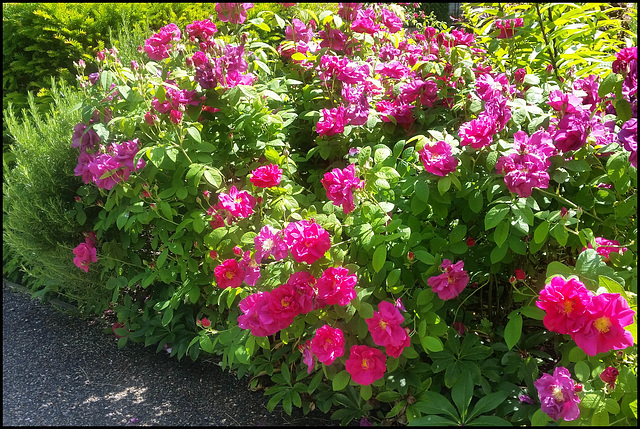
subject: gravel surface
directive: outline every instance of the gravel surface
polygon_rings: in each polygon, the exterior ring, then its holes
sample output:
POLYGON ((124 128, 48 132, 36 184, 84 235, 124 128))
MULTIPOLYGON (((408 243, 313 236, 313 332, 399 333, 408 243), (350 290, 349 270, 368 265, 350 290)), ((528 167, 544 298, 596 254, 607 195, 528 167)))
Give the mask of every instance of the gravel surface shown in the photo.
POLYGON ((119 350, 114 336, 103 333, 104 325, 97 320, 71 316, 15 290, 3 283, 3 425, 72 425, 76 426, 135 425, 195 426, 210 425, 233 426, 335 426, 339 424, 317 410, 304 417, 298 408, 289 417, 279 405, 271 414, 266 408, 268 397, 248 389, 248 378, 240 379, 210 362, 171 358, 165 352, 155 353, 155 346, 145 348, 139 344, 130 344, 119 350))

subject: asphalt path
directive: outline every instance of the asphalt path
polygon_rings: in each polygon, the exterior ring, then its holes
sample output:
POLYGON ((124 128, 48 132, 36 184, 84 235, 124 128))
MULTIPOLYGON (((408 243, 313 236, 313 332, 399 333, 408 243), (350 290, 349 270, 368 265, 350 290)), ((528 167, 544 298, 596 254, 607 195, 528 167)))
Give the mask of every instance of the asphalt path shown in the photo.
POLYGON ((240 380, 211 361, 191 361, 187 356, 179 361, 163 351, 156 353, 155 346, 145 348, 142 344, 128 344, 124 349, 118 349, 115 336, 104 333, 104 322, 95 318, 83 318, 59 311, 50 304, 39 302, 3 282, 3 426, 112 426, 116 425, 137 426, 337 426, 339 422, 316 410, 305 416, 296 408, 290 417, 278 406, 271 414, 266 407, 269 397, 265 397, 262 391, 250 391, 247 377, 240 380))

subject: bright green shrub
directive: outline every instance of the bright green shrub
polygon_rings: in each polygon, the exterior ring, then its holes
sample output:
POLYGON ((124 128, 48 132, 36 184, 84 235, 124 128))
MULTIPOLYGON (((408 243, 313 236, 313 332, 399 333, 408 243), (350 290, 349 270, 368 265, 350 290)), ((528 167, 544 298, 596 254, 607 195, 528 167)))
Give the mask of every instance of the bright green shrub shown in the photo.
MULTIPOLYGON (((562 80, 540 68, 517 70, 517 50, 508 57, 482 54, 489 47, 466 32, 430 30, 428 45, 422 33, 356 30, 333 10, 317 14, 300 6, 291 17, 343 30, 349 43, 340 48, 318 47, 319 34, 307 44, 284 41, 274 47, 262 41, 264 34, 277 43, 289 21, 267 9, 241 23, 222 24, 204 48, 187 40, 183 26, 180 41, 165 58, 126 57, 114 52, 99 62, 100 75, 80 78, 84 93, 79 128, 87 127, 87 144, 76 152, 84 183, 76 190, 86 208, 86 222, 96 233, 97 259, 87 269, 102 276, 121 326, 115 330, 121 347, 130 341, 172 348, 172 357, 219 355, 222 367, 253 376, 250 387, 265 386, 269 410, 316 407, 344 424, 366 417, 378 423, 421 425, 538 425, 550 422, 535 385, 561 367, 571 375, 570 392, 552 390, 551 396, 579 412, 578 424, 636 424, 637 340, 635 312, 637 308, 637 171, 619 133, 628 123, 635 100, 624 70, 592 76, 598 98, 587 104, 587 92, 576 89, 572 107, 583 113, 583 130, 610 127, 607 135, 585 132, 576 148, 563 148, 559 120, 565 113, 548 105, 552 93, 573 94, 574 75, 562 80), (624 325, 615 328, 625 341, 589 357, 572 336, 549 329, 539 292, 556 277, 563 283, 579 280, 590 299, 618 296, 625 309, 624 325), (305 220, 322 228, 301 240, 292 239, 283 255, 253 262, 263 226, 285 231, 305 220), (293 274, 305 271, 321 279, 303 295, 318 306, 303 312, 285 286, 293 274), (337 348, 339 352, 330 364, 313 345, 325 325, 343 332, 323 349, 337 348), (262 187, 255 183, 258 168, 272 164, 283 171, 275 185, 262 187), (365 118, 340 113, 355 105, 351 91, 365 90, 365 118), (624 250, 602 256, 595 237, 616 239, 624 250), (608 366, 620 370, 615 388, 599 377, 608 366), (512 170, 495 168, 520 154, 528 163, 512 170), (469 144, 467 130, 477 123, 483 142, 469 144), (327 273, 342 267, 351 280, 333 281, 327 273), (537 144, 513 147, 524 135, 541 137, 537 144), (373 319, 384 307, 394 315, 392 322, 373 319), (426 150, 435 146, 451 150, 428 159, 426 150), (350 174, 335 189, 327 185, 331 177, 350 174), (396 342, 384 344, 382 331, 388 328, 396 342), (363 345, 372 358, 353 360, 363 345), (514 190, 513 172, 526 177, 514 190), (411 92, 418 80, 424 82, 423 93, 411 92), (434 168, 438 161, 450 163, 444 171, 434 168), (109 166, 96 175, 89 166, 109 166), (331 293, 347 299, 329 303, 331 293), (104 201, 99 211, 92 212, 96 200, 104 201), (358 377, 380 368, 369 380, 358 377), (305 249, 315 258, 297 258, 305 249), (435 278, 448 285, 439 291, 435 278), (356 197, 350 210, 349 191, 356 197), (576 395, 575 379, 583 385, 576 395)), ((501 40, 492 53, 519 42, 520 32, 501 40)), ((591 323, 603 335, 616 317, 591 323)), ((558 302, 559 312, 572 313, 574 301, 558 302)), ((615 55, 619 47, 614 42, 603 56, 615 55)), ((370 11, 380 18, 382 5, 370 11)))
POLYGON ((95 215, 96 209, 86 208, 80 213, 77 209, 84 206, 74 199, 80 180, 72 174, 77 161, 77 153, 69 146, 73 127, 81 117, 78 104, 81 100, 80 94, 62 81, 58 84, 52 78, 51 83, 52 104, 49 112, 40 110, 30 94, 29 101, 30 109, 21 122, 12 107, 4 112, 4 120, 15 142, 11 147, 16 163, 10 168, 5 164, 3 188, 3 241, 4 255, 3 274, 11 274, 18 266, 27 275, 21 280, 37 296, 42 296, 46 299, 53 294, 77 303, 82 310, 89 312, 100 312, 107 308, 110 294, 106 293, 96 273, 85 274, 77 269, 69 258, 69 253, 86 230, 84 210, 91 216, 95 215))

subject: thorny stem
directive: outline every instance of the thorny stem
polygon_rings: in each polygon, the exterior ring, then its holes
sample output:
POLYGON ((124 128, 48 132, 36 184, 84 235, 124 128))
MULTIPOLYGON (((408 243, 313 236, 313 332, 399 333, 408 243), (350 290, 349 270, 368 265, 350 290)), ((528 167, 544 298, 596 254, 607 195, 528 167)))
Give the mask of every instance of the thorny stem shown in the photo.
MULTIPOLYGON (((568 204, 571 208, 575 208, 575 209, 579 208, 577 205, 561 196, 557 194, 552 193, 540 188, 534 188, 536 189, 542 193, 553 197, 564 203, 568 204)), ((583 211, 583 213, 588 215, 599 221, 599 222, 603 222, 602 220, 598 218, 595 214, 592 214, 586 211, 583 211)))

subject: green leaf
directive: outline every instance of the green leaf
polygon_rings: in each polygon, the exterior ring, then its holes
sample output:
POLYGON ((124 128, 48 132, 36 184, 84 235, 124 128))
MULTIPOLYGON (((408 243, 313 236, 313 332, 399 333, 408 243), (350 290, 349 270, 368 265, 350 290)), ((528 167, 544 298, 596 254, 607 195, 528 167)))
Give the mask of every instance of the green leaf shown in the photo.
POLYGON ((169 307, 164 311, 163 316, 161 321, 162 325, 163 326, 167 326, 171 321, 173 317, 173 308, 171 307, 169 307))
POLYGON ((534 238, 533 236, 534 243, 543 243, 545 240, 549 230, 549 226, 550 226, 548 221, 544 221, 535 229, 534 234, 534 238))
POLYGON ((168 250, 169 249, 165 248, 158 257, 156 262, 157 266, 157 268, 161 268, 164 264, 168 256, 168 250))
POLYGON ((429 415, 415 419, 408 423, 408 426, 459 426, 458 421, 453 421, 447 418, 441 416, 435 415, 429 415))
POLYGON ((344 389, 348 384, 350 379, 350 375, 349 374, 346 370, 342 370, 337 374, 334 377, 332 381, 332 387, 333 391, 340 391, 344 389))
POLYGON ((498 247, 500 247, 504 244, 507 239, 509 235, 510 225, 508 222, 501 222, 496 228, 494 232, 494 240, 498 247))
POLYGON ((425 336, 420 339, 422 345, 425 351, 438 352, 442 351, 445 348, 442 342, 438 337, 425 336))
POLYGON ((462 373, 451 389, 451 396, 453 401, 456 406, 463 421, 466 420, 467 411, 473 395, 473 381, 470 373, 462 373))
POLYGON ((372 396, 372 389, 371 385, 367 385, 365 386, 361 386, 360 389, 360 394, 363 400, 368 401, 372 396))
POLYGON ((510 247, 506 244, 502 245, 504 246, 498 246, 494 247, 490 254, 490 259, 492 264, 495 264, 503 260, 506 255, 509 248, 510 247))
POLYGON ((487 213, 485 217, 485 230, 488 230, 497 226, 505 217, 510 211, 510 207, 505 204, 498 204, 491 208, 487 213))
POLYGON ((509 349, 513 348, 513 347, 519 340, 521 336, 522 332, 522 326, 523 322, 521 314, 517 314, 512 317, 507 323, 504 330, 504 334, 505 340, 509 349))
POLYGON ((449 176, 445 176, 445 177, 440 178, 437 185, 440 195, 444 195, 450 188, 452 181, 452 180, 449 176))
POLYGON ((383 179, 393 179, 398 178, 401 176, 399 174, 394 168, 386 166, 384 166, 375 172, 376 176, 377 176, 383 179))
POLYGON ((417 250, 414 252, 414 256, 419 260, 427 265, 433 265, 437 262, 434 256, 425 250, 417 250))
POLYGON ((385 391, 380 393, 376 396, 377 400, 381 402, 392 402, 401 398, 401 394, 395 391, 385 391))
POLYGON ((503 418, 496 416, 480 416, 474 420, 466 423, 467 426, 484 426, 488 427, 493 426, 514 426, 510 422, 503 418))
POLYGON ((202 142, 200 133, 198 129, 194 127, 188 127, 187 130, 188 135, 198 144, 202 142))
POLYGON ((484 201, 482 192, 479 190, 474 190, 472 194, 470 196, 468 202, 469 200, 469 206, 472 212, 476 213, 476 214, 480 212, 482 209, 484 201))
POLYGON ((612 181, 614 182, 622 178, 626 173, 626 153, 620 152, 611 156, 608 160, 606 164, 606 168, 607 174, 612 181))
POLYGON ((372 264, 375 272, 379 272, 383 267, 386 260, 387 251, 386 246, 382 245, 377 247, 373 255, 372 260, 372 264))
POLYGON ((199 342, 201 349, 209 353, 213 353, 213 345, 211 340, 208 335, 204 334, 199 337, 199 342))
POLYGON ((564 224, 560 223, 556 223, 551 230, 551 234, 558 242, 561 246, 565 246, 567 244, 568 238, 568 232, 564 224))
POLYGON ((467 420, 469 421, 478 416, 485 413, 493 410, 503 403, 507 397, 509 393, 502 391, 498 391, 489 394, 480 399, 469 414, 467 420))
POLYGON ((414 404, 417 409, 424 414, 439 414, 448 416, 455 421, 460 421, 459 416, 457 411, 448 399, 439 393, 431 391, 426 391, 420 396, 420 400, 414 404))
POLYGON ((522 314, 530 318, 537 320, 543 320, 544 316, 547 315, 545 311, 535 306, 525 306, 520 309, 521 314, 522 314))
POLYGON ((551 422, 553 420, 547 414, 540 409, 539 409, 534 412, 534 413, 531 419, 531 426, 547 426, 547 423, 551 422))
POLYGON ((580 381, 584 383, 585 382, 589 379, 591 372, 591 371, 587 362, 583 361, 578 361, 575 365, 574 372, 576 376, 580 381))
POLYGON ((591 425, 594 426, 606 427, 609 426, 609 413, 605 410, 603 411, 595 411, 591 420, 591 425))
POLYGON ((598 95, 600 98, 604 98, 613 91, 614 87, 618 80, 618 75, 612 72, 607 75, 602 81, 598 89, 598 95))

